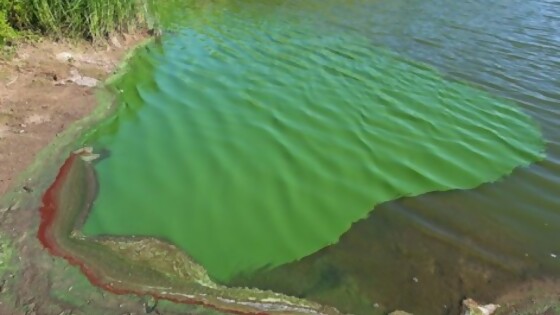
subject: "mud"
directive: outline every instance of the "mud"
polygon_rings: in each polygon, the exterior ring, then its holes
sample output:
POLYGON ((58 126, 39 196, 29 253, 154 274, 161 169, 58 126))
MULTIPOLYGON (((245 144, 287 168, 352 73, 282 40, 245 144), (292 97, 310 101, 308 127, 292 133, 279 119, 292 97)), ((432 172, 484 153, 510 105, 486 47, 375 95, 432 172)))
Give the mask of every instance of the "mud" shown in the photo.
MULTIPOLYGON (((116 70, 119 62, 127 51, 147 35, 140 33, 114 40, 117 44, 94 44, 87 42, 54 42, 47 40, 39 42, 22 44, 16 48, 15 55, 0 59, 0 196, 7 192, 19 175, 34 159, 39 151, 47 145, 72 123, 88 115, 97 105, 94 86, 80 85, 78 78, 88 78, 102 81, 116 70)), ((17 187, 26 190, 33 190, 33 187, 17 187)), ((92 79, 85 82, 92 83, 92 79)))

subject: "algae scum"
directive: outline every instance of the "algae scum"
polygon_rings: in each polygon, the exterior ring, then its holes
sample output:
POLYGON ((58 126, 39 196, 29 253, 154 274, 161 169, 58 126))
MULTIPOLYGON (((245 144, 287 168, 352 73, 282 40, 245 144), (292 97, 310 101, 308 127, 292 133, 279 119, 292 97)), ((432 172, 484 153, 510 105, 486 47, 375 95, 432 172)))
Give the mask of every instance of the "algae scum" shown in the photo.
POLYGON ((435 69, 383 48, 369 39, 362 24, 368 12, 359 8, 363 3, 344 4, 339 1, 298 3, 289 1, 265 4, 253 2, 189 3, 175 7, 174 13, 165 15, 164 25, 169 31, 158 41, 140 49, 130 62, 128 72, 114 84, 120 92, 118 111, 85 137, 84 143, 106 153, 107 157, 95 165, 99 183, 99 192, 83 228, 85 235, 130 235, 153 236, 176 244, 207 269, 213 279, 225 284, 237 276, 295 261, 337 242, 352 224, 366 217, 377 205, 405 196, 416 196, 430 192, 474 188, 484 183, 497 181, 514 170, 543 158, 544 143, 536 123, 513 102, 492 95, 469 84, 448 79, 435 69), (333 12, 348 6, 355 8, 355 25, 348 27, 348 16, 337 17, 333 12))

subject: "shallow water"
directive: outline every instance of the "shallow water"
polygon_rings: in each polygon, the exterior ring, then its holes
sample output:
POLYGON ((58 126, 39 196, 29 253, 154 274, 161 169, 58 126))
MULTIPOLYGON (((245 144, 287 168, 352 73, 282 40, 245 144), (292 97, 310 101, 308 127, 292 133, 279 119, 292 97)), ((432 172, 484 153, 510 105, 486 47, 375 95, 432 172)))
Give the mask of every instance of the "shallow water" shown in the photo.
POLYGON ((86 234, 153 235, 175 242, 206 267, 215 279, 240 285, 256 285, 328 303, 357 314, 370 314, 384 309, 403 308, 421 315, 452 311, 463 294, 490 299, 497 289, 533 276, 557 274, 559 263, 549 255, 560 250, 554 240, 560 224, 558 192, 560 174, 558 141, 559 61, 558 5, 545 2, 518 2, 516 6, 470 2, 458 4, 447 1, 278 1, 267 3, 232 1, 203 2, 189 1, 163 12, 168 33, 160 41, 141 50, 131 62, 130 70, 116 85, 122 92, 118 113, 89 134, 85 141, 110 154, 96 166, 101 190, 83 230, 86 234), (467 190, 507 175, 515 168, 544 158, 541 129, 546 143, 546 160, 518 170, 498 182, 467 190), (390 201, 396 198, 452 189, 461 189, 390 201))

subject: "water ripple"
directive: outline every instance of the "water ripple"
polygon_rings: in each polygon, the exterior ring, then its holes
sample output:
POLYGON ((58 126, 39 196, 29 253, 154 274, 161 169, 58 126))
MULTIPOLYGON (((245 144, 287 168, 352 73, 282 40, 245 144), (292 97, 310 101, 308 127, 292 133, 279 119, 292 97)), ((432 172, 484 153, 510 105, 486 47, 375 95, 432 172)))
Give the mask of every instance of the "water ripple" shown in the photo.
POLYGON ((278 20, 242 14, 229 16, 201 15, 201 19, 220 17, 220 24, 194 24, 163 39, 161 48, 147 50, 131 62, 131 71, 118 85, 123 91, 122 102, 130 104, 129 119, 119 121, 118 132, 108 133, 101 127, 91 142, 112 151, 111 158, 99 163, 100 195, 84 228, 85 233, 158 236, 174 242, 203 264, 216 279, 221 280, 266 266, 272 267, 301 258, 337 241, 353 222, 365 217, 377 204, 403 196, 413 196, 436 190, 471 188, 509 173, 515 168, 541 158, 543 146, 537 126, 511 102, 498 98, 459 82, 446 81, 434 69, 378 48, 359 32, 322 32, 287 14, 278 20))
MULTIPOLYGON (((552 232, 537 233, 543 221, 559 222, 557 213, 560 154, 557 122, 560 118, 557 69, 560 61, 554 55, 560 48, 560 35, 549 27, 559 22, 553 13, 559 8, 546 1, 517 2, 517 7, 478 0, 464 2, 434 1, 283 1, 273 4, 256 1, 207 3, 171 23, 174 31, 132 59, 129 71, 117 85, 123 91, 120 112, 89 135, 88 142, 111 151, 111 157, 96 165, 101 191, 83 231, 89 234, 153 235, 176 243, 208 269, 213 278, 228 282, 232 277, 297 261, 284 267, 304 280, 312 266, 325 262, 344 272, 357 292, 336 286, 317 291, 287 292, 333 302, 331 292, 352 292, 356 297, 372 292, 396 308, 403 297, 421 313, 437 314, 432 305, 455 303, 441 283, 426 281, 427 292, 444 292, 435 299, 406 286, 396 290, 389 279, 382 284, 388 290, 380 292, 375 281, 364 283, 368 272, 384 280, 383 269, 410 279, 418 266, 400 263, 412 257, 427 264, 426 270, 452 270, 453 262, 441 265, 433 260, 457 259, 459 266, 490 266, 501 281, 526 268, 524 254, 534 255, 553 246, 546 242, 530 248, 540 237, 550 237, 552 232), (544 162, 521 169, 501 181, 516 168, 544 158, 544 162), (390 202, 398 198, 415 196, 436 191, 449 191, 390 202), (468 192, 458 191, 501 180, 468 192), (402 289, 401 297, 387 298, 402 289), (391 218, 387 209, 398 209, 391 218)), ((336 305, 359 314, 373 314, 371 297, 349 305, 336 305)), ((478 287, 458 280, 452 284, 460 294, 478 287)), ((280 268, 269 271, 278 284, 288 278, 280 268)), ((255 285, 277 289, 273 283, 255 285)))

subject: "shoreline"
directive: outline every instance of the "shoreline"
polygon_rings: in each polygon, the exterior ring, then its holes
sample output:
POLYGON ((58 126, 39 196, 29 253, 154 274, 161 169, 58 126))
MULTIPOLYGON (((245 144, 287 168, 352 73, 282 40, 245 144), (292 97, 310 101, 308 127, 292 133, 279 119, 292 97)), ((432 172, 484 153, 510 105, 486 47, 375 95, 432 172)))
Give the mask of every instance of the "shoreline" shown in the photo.
MULTIPOLYGON (((102 83, 119 74, 126 66, 126 59, 143 42, 151 39, 145 32, 122 36, 121 42, 97 46, 89 42, 55 42, 45 39, 36 43, 26 43, 19 45, 15 56, 8 60, 0 60, 0 85, 7 87, 0 90, 0 173, 0 280, 0 314, 29 314, 29 310, 39 314, 62 314, 67 311, 79 314, 76 306, 86 301, 98 300, 97 307, 81 314, 103 314, 99 307, 104 303, 105 293, 91 285, 73 294, 77 297, 74 301, 64 301, 53 296, 60 295, 60 285, 70 290, 86 278, 73 267, 54 259, 39 243, 36 234, 39 224, 39 214, 37 210, 41 205, 41 195, 54 179, 59 167, 73 149, 82 130, 102 119, 112 108, 111 94, 102 83), (97 86, 83 86, 78 83, 64 79, 72 75, 71 70, 98 81, 97 86)), ((109 299, 116 307, 127 304, 131 311, 144 309, 145 297, 134 300, 109 299)))
POLYGON ((102 238, 86 237, 75 230, 75 225, 82 213, 88 211, 95 197, 95 171, 89 162, 82 160, 82 153, 72 153, 60 169, 56 179, 43 196, 43 205, 40 210, 41 216, 38 237, 45 248, 54 256, 62 257, 72 265, 78 266, 91 283, 109 292, 120 295, 133 294, 140 296, 149 295, 156 299, 162 299, 183 304, 200 305, 233 314, 248 315, 277 314, 310 314, 333 315, 341 313, 332 308, 275 293, 252 289, 223 287, 212 282, 203 268, 190 259, 186 253, 172 245, 151 237, 106 237, 102 238))
POLYGON ((55 42, 48 39, 43 39, 35 43, 23 43, 16 47, 15 55, 9 59, 0 59, 0 104, 0 196, 18 189, 33 190, 31 186, 27 185, 21 175, 40 155, 41 151, 64 133, 71 125, 89 116, 99 107, 99 93, 105 83, 120 72, 121 63, 134 48, 149 37, 147 33, 136 33, 112 40, 112 44, 96 45, 86 41, 66 42, 55 42))
MULTIPOLYGON (((46 45, 54 48, 55 52, 32 61, 33 65, 27 77, 10 80, 10 89, 0 96, 15 103, 24 92, 38 97, 24 100, 31 107, 40 102, 46 92, 51 93, 55 100, 74 108, 76 104, 57 94, 56 88, 63 87, 66 93, 76 92, 76 98, 88 105, 75 118, 63 121, 61 128, 45 133, 35 149, 16 136, 22 133, 12 132, 13 126, 22 125, 20 116, 7 122, 8 132, 4 134, 0 148, 21 159, 7 159, 13 165, 8 171, 0 169, 1 178, 7 178, 0 187, 0 242, 8 248, 0 250, 0 280, 3 296, 0 300, 0 313, 16 314, 27 306, 21 306, 19 300, 29 300, 39 314, 52 314, 48 310, 59 304, 51 298, 54 283, 42 283, 36 279, 47 273, 48 279, 58 277, 67 278, 73 272, 68 290, 72 290, 74 282, 83 282, 84 277, 91 284, 79 294, 100 294, 104 301, 96 304, 87 299, 91 310, 82 314, 104 314, 100 306, 108 304, 106 292, 111 292, 115 310, 122 308, 123 300, 133 303, 133 309, 147 309, 146 298, 156 305, 161 298, 176 304, 172 308, 181 308, 180 314, 190 311, 198 305, 224 312, 238 314, 341 314, 332 308, 271 292, 240 288, 228 288, 216 285, 205 275, 205 270, 189 259, 187 255, 170 244, 149 238, 110 238, 102 240, 87 240, 82 236, 74 238, 74 214, 80 216, 82 207, 74 207, 79 212, 64 216, 56 216, 58 211, 56 193, 62 186, 73 190, 74 180, 67 186, 63 180, 74 164, 85 163, 74 153, 81 137, 86 130, 110 115, 116 108, 114 98, 118 97, 107 87, 126 71, 127 61, 143 43, 151 39, 145 35, 125 48, 120 47, 111 64, 98 62, 93 67, 106 66, 105 73, 96 75, 97 86, 83 86, 78 82, 64 80, 64 84, 57 83, 62 75, 55 73, 49 78, 40 80, 39 91, 34 90, 34 79, 44 63, 66 71, 85 72, 74 59, 84 60, 85 53, 68 52, 69 48, 90 50, 93 46, 75 47, 63 43, 41 42, 35 47, 24 46, 22 54, 40 54, 46 45), (121 254, 120 259, 134 264, 134 258, 127 257, 123 247, 136 248, 138 244, 151 249, 147 251, 163 253, 162 257, 172 256, 181 260, 168 265, 181 264, 183 273, 193 277, 183 290, 170 291, 170 286, 154 286, 148 281, 144 283, 144 290, 137 279, 147 278, 142 271, 146 268, 137 267, 136 278, 128 277, 128 287, 120 277, 128 272, 125 264, 121 264, 120 273, 109 275, 115 266, 115 259, 92 259, 97 263, 89 263, 87 256, 108 257, 121 254), (43 293, 31 292, 30 288, 43 286, 43 293), (68 263, 62 263, 53 256, 63 257, 68 263), (9 145, 15 143, 20 145, 12 151, 9 145), (71 248, 81 250, 76 256, 71 248), (5 256, 6 250, 14 254, 5 256), (65 60, 57 60, 61 54, 65 60), (82 270, 75 274, 76 269, 82 270)), ((5 62, 12 71, 22 59, 18 56, 11 61, 5 62)), ((88 191, 88 187, 83 191, 69 194, 72 201, 88 191)), ((92 166, 84 165, 79 167, 94 175, 92 166)), ((139 262, 149 266, 155 263, 139 257, 139 262)), ((38 136, 39 132, 30 129, 26 134, 38 136)), ((152 276, 161 271, 153 267, 152 276)), ((41 108, 48 110, 48 103, 41 108)), ((171 274, 169 268, 165 274, 171 274)), ((73 314, 80 313, 73 309, 73 314)))

